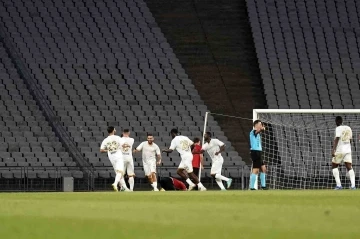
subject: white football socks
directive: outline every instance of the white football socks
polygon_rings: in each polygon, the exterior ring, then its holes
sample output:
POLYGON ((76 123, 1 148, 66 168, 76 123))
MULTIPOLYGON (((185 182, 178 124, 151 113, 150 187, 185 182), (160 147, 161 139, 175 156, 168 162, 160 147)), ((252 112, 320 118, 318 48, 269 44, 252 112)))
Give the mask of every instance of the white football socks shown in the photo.
POLYGON ((197 184, 198 188, 198 189, 203 188, 205 188, 201 182, 200 182, 197 184))
POLYGON ((133 191, 134 185, 134 177, 129 177, 129 181, 128 179, 129 182, 130 190, 133 191))
POLYGON ((334 168, 333 170, 332 168, 333 175, 335 179, 336 183, 337 186, 340 187, 341 187, 341 183, 339 175, 339 171, 338 168, 334 168))
POLYGON ((221 175, 222 174, 215 174, 215 178, 218 179, 225 181, 229 181, 229 178, 226 177, 221 175))
POLYGON ((196 185, 188 178, 187 177, 186 181, 188 184, 188 185, 192 187, 196 185))
POLYGON ((153 182, 152 185, 155 191, 157 188, 158 190, 157 186, 157 182, 153 182))
POLYGON ((119 181, 120 182, 122 175, 121 173, 117 172, 115 178, 114 185, 118 185, 119 181))
POLYGON ((124 178, 123 176, 120 180, 121 187, 122 186, 125 190, 126 191, 130 190, 128 189, 126 183, 124 179, 124 178))
POLYGON ((351 169, 348 171, 349 175, 351 184, 351 187, 355 187, 355 174, 353 169, 351 169))
POLYGON ((215 180, 218 185, 219 186, 221 190, 225 190, 225 188, 221 179, 217 178, 215 179, 217 180, 215 180))

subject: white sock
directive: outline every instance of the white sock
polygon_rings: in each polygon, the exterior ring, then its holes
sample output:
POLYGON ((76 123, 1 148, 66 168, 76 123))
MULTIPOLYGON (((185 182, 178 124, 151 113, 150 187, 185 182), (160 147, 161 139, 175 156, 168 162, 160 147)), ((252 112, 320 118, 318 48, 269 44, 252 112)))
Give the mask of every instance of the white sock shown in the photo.
POLYGON ((198 188, 205 188, 201 182, 200 182, 197 184, 198 188))
POLYGON ((188 178, 187 177, 186 181, 189 185, 190 186, 192 187, 196 185, 188 178))
POLYGON ((119 183, 122 176, 122 174, 117 172, 116 175, 114 183, 115 185, 119 185, 117 184, 119 183))
POLYGON ((217 180, 215 180, 218 185, 222 191, 223 190, 225 189, 225 188, 223 184, 221 179, 217 178, 215 179, 217 180))
POLYGON ((134 185, 134 177, 129 177, 129 181, 130 189, 131 190, 133 191, 134 185))
POLYGON ((355 174, 353 169, 352 169, 348 171, 350 179, 351 185, 351 187, 355 187, 355 174))
POLYGON ((128 190, 126 183, 124 179, 124 178, 123 176, 120 180, 120 185, 126 190, 128 190))
POLYGON ((152 185, 154 189, 157 189, 157 182, 153 182, 152 185))
POLYGON ((216 173, 215 178, 218 179, 226 181, 229 181, 229 178, 226 177, 221 175, 222 174, 217 174, 216 173))
POLYGON ((333 170, 332 168, 333 175, 335 179, 336 183, 336 185, 340 187, 341 185, 340 177, 339 176, 339 172, 338 168, 334 168, 333 170))

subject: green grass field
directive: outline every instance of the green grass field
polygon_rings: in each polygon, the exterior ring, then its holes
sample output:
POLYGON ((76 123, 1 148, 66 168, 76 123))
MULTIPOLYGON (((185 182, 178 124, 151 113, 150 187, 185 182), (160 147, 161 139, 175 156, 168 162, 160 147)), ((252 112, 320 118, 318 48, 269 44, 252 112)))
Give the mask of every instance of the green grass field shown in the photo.
POLYGON ((0 238, 6 239, 11 238, 49 238, 54 239, 79 238, 149 238, 204 238, 208 239, 237 238, 275 238, 307 239, 314 238, 338 238, 360 238, 360 227, 359 223, 360 207, 360 191, 337 191, 232 191, 222 192, 218 191, 196 192, 147 192, 117 193, 113 192, 95 193, 0 193, 0 238))

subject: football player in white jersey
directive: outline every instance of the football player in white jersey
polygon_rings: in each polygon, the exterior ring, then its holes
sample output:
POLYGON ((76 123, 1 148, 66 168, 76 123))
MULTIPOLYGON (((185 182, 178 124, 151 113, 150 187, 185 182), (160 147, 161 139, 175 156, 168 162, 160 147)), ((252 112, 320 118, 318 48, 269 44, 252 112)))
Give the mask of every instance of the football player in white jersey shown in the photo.
POLYGON ((193 173, 192 161, 193 157, 192 152, 190 147, 194 144, 188 137, 180 135, 178 135, 178 130, 176 129, 172 129, 171 132, 172 140, 169 149, 163 149, 162 152, 169 153, 176 149, 180 154, 181 158, 181 161, 177 170, 177 174, 183 178, 189 185, 189 190, 192 190, 196 185, 198 186, 198 190, 203 191, 207 190, 199 180, 197 176, 193 173), (185 170, 189 176, 193 181, 193 182, 189 179, 184 171, 185 170))
POLYGON ((135 178, 134 169, 134 162, 132 154, 132 148, 134 143, 134 139, 130 137, 130 130, 128 129, 124 129, 122 134, 122 138, 125 142, 124 147, 122 147, 122 151, 124 160, 124 171, 128 176, 128 180, 131 192, 132 190, 133 192, 134 184, 134 176, 135 178))
POLYGON ((116 174, 114 183, 112 185, 114 191, 118 191, 117 185, 120 183, 121 187, 122 187, 126 190, 124 191, 129 191, 125 183, 124 176, 124 164, 122 150, 123 145, 124 146, 125 142, 122 138, 116 135, 116 131, 114 127, 113 126, 109 126, 106 131, 110 134, 109 135, 108 137, 104 139, 101 145, 100 150, 101 153, 107 153, 110 161, 114 169, 116 174))
POLYGON ((335 137, 331 154, 332 154, 332 170, 334 178, 335 178, 336 184, 335 190, 341 190, 342 188, 339 173, 338 167, 340 163, 344 162, 348 172, 350 179, 351 185, 350 189, 355 189, 355 175, 354 171, 352 167, 351 142, 352 138, 352 131, 350 127, 342 124, 343 120, 341 116, 336 116, 335 122, 337 126, 335 130, 335 137))
POLYGON ((221 190, 226 190, 224 186, 222 181, 226 181, 227 183, 227 188, 231 188, 230 187, 232 183, 232 179, 221 175, 222 169, 222 167, 224 160, 221 154, 221 152, 225 151, 225 144, 219 140, 217 139, 213 139, 211 138, 212 136, 211 132, 206 132, 204 136, 205 142, 206 142, 202 147, 201 151, 199 152, 193 151, 193 153, 203 153, 206 151, 209 155, 212 160, 211 175, 215 180, 221 190))
POLYGON ((135 150, 134 148, 134 153, 142 151, 142 157, 145 174, 148 178, 149 181, 151 185, 154 189, 154 191, 159 191, 158 187, 157 186, 156 169, 156 165, 160 165, 161 163, 161 153, 159 148, 157 144, 154 143, 154 138, 152 134, 148 134, 147 137, 147 141, 142 142, 135 150))

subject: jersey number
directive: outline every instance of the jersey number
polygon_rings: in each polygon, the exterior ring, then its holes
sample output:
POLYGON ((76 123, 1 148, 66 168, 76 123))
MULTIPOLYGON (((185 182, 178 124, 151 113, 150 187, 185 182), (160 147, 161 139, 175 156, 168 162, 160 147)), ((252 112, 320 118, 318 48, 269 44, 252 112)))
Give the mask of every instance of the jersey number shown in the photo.
POLYGON ((342 132, 341 139, 343 142, 349 142, 349 141, 351 138, 351 134, 350 130, 346 130, 342 132))
POLYGON ((185 140, 181 141, 180 140, 180 145, 182 150, 187 151, 189 151, 189 142, 185 140))

